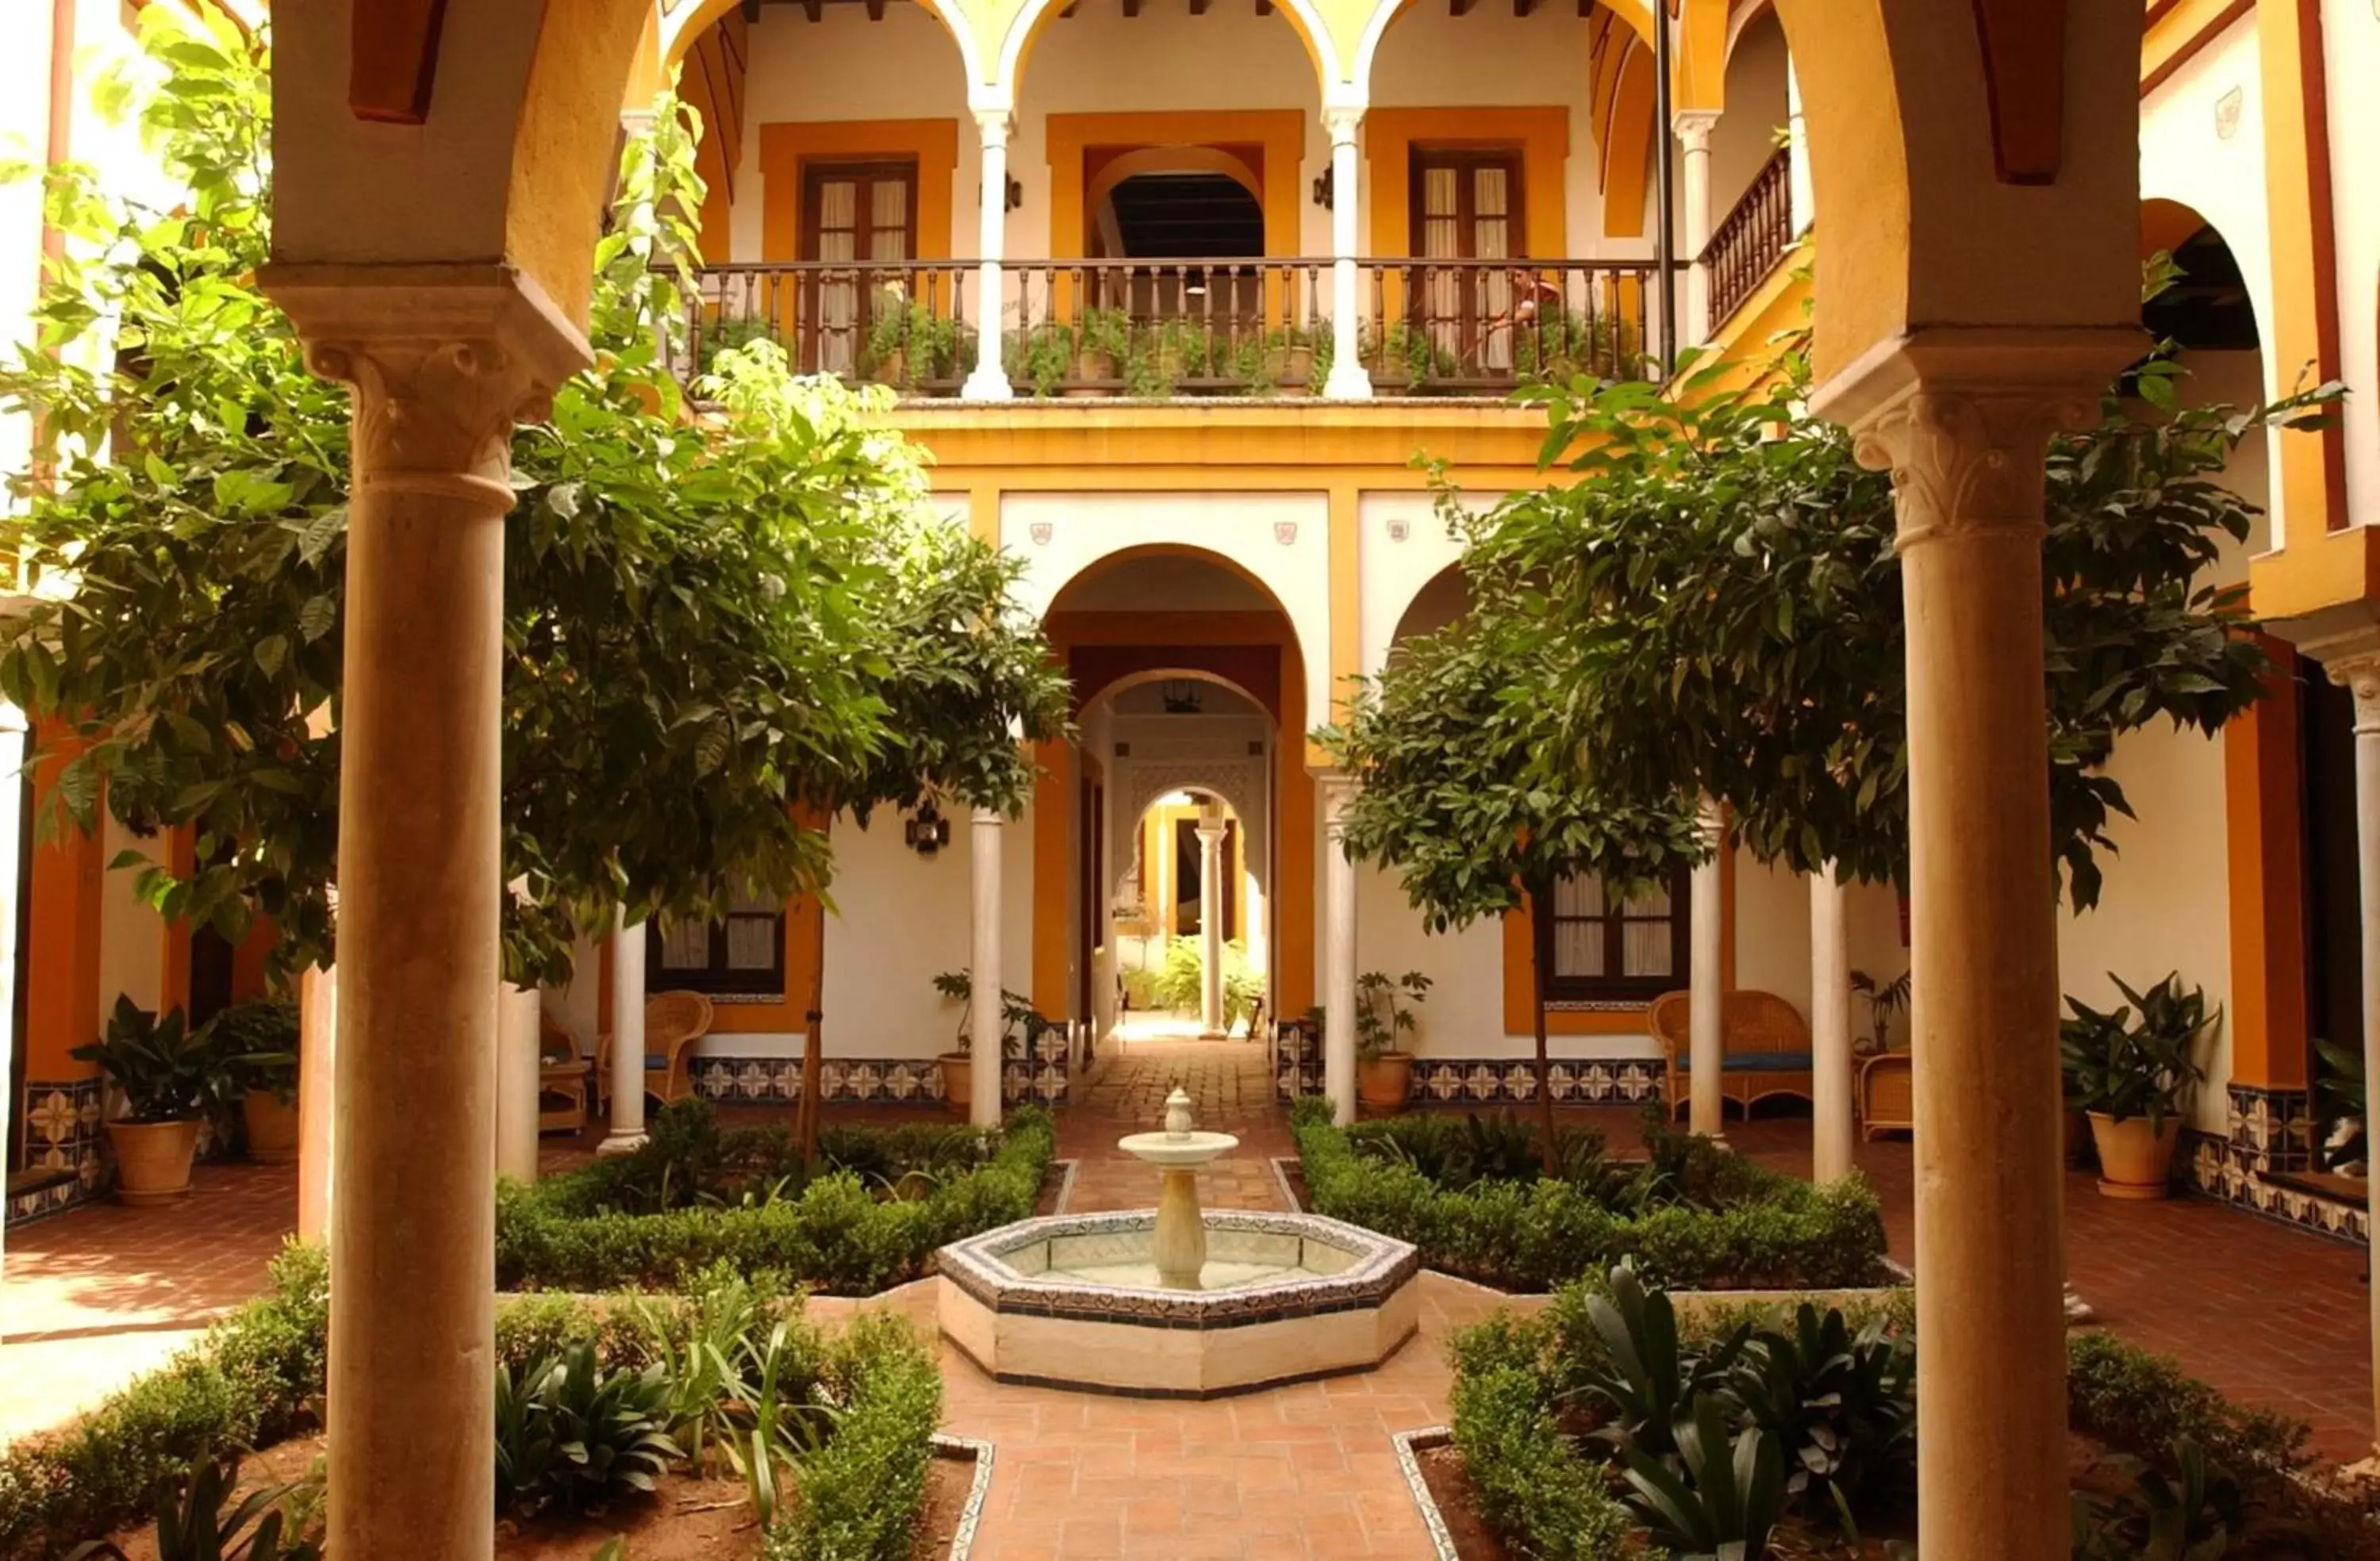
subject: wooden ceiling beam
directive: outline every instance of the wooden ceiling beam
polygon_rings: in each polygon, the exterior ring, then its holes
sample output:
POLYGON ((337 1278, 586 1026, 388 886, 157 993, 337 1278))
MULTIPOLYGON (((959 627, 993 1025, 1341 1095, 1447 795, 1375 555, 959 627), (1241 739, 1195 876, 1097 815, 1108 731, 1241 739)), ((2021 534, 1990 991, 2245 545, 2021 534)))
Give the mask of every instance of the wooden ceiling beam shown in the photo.
POLYGON ((822 0, 801 0, 804 11, 808 20, 815 24, 822 19, 822 0))
POLYGON ((1209 7, 1210 0, 1190 0, 1189 7, 1190 13, 1193 17, 1205 15, 1209 7))
POLYGON ((1475 0, 1449 0, 1451 16, 1459 18, 1466 15, 1473 6, 1475 0))
POLYGON ((870 21, 882 21, 885 13, 886 0, 865 0, 866 9, 870 21))
POLYGON ((1270 16, 1273 11, 1272 0, 1256 0, 1256 14, 1260 17, 1270 16))
POLYGON ((1525 19, 1532 14, 1536 0, 1512 0, 1514 16, 1518 18, 1525 19))

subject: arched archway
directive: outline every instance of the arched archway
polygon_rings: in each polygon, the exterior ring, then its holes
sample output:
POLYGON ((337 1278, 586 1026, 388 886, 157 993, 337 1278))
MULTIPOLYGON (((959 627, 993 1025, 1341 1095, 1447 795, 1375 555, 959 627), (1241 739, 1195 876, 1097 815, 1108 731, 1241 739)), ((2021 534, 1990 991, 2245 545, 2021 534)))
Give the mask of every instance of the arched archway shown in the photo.
MULTIPOLYGON (((1066 8, 1065 0, 1026 0, 1009 23, 1002 38, 994 79, 1002 86, 1008 102, 1014 103, 1033 45, 1047 27, 1066 8)), ((1342 79, 1329 26, 1312 0, 1281 0, 1280 14, 1296 33, 1313 67, 1318 91, 1328 97, 1333 84, 1342 79)))

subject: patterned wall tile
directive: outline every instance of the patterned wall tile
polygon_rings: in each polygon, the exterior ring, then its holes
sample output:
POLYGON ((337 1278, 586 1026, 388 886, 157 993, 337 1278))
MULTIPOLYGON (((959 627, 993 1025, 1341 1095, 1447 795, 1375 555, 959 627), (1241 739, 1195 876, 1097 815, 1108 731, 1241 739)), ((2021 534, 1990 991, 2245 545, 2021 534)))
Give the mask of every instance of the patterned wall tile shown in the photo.
POLYGON ((9 1198, 6 1218, 10 1224, 56 1212, 103 1195, 113 1183, 113 1162, 107 1152, 103 1125, 105 1088, 103 1079, 90 1078, 66 1081, 27 1080, 22 1101, 25 1127, 24 1168, 70 1172, 70 1179, 9 1198))
MULTIPOLYGON (((821 1064, 821 1095, 829 1104, 880 1104, 938 1103, 946 1099, 941 1064, 931 1058, 880 1059, 828 1058, 821 1064)), ((723 1105, 790 1104, 799 1099, 802 1084, 802 1059, 797 1052, 782 1058, 706 1058, 694 1062, 692 1079, 698 1095, 723 1105)), ((1004 1103, 1062 1106, 1067 1101, 1069 1037, 1063 1028, 1040 1035, 1028 1060, 1021 1037, 1012 1037, 1002 1076, 1004 1103)))
POLYGON ((2325 1196, 2307 1189, 2267 1179, 2266 1157, 2258 1148, 2240 1144, 2236 1113, 2229 1137, 2185 1129, 2180 1172, 2182 1180, 2194 1191, 2273 1219, 2350 1243, 2369 1245, 2371 1234, 2368 1205, 2361 1202, 2325 1196))
MULTIPOLYGON (((1535 1100, 1536 1092, 1534 1058, 1435 1059, 1416 1057, 1408 1086, 1409 1106, 1526 1103, 1535 1100)), ((1556 1059, 1548 1068, 1548 1087, 1558 1102, 1574 1105, 1633 1105, 1659 1095, 1666 1065, 1660 1059, 1556 1059)), ((1309 1026, 1291 1021, 1281 1025, 1274 1043, 1274 1073, 1277 1098, 1285 1101, 1320 1092, 1322 1074, 1319 1038, 1309 1026)))

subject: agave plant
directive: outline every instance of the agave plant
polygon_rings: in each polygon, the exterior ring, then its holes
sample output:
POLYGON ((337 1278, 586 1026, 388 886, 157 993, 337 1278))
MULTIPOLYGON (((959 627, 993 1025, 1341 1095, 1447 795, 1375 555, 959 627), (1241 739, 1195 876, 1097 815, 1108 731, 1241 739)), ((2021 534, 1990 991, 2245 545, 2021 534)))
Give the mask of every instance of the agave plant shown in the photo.
POLYGON ((1909 1339, 1888 1334, 1881 1318, 1853 1334, 1839 1308, 1823 1314, 1805 1301, 1797 1310, 1791 1331, 1765 1329, 1753 1336, 1728 1385, 1727 1396, 1744 1416, 1777 1436, 1786 1460, 1788 1493, 1797 1498, 1815 1485, 1828 1488, 1834 1507, 1842 1509, 1878 1470, 1914 1454, 1914 1349, 1909 1339))
MULTIPOLYGON (((225 1512, 225 1505, 237 1493, 240 1458, 202 1454, 194 1460, 187 1478, 161 1491, 154 1508, 157 1561, 321 1561, 322 1551, 317 1539, 300 1533, 285 1505, 301 1490, 298 1482, 254 1489, 225 1512)), ((123 1550, 106 1540, 87 1543, 67 1553, 66 1561, 129 1561, 123 1550)))
POLYGON ((1625 1452, 1657 1457, 1676 1451, 1675 1434, 1682 1417, 1697 1400, 1721 1392, 1749 1337, 1749 1325, 1742 1326, 1705 1352, 1682 1349, 1673 1310, 1667 1293, 1645 1288, 1628 1261, 1609 1272, 1608 1294, 1588 1298, 1586 1313, 1604 1349, 1604 1361, 1585 1368, 1577 1392, 1600 1417, 1596 1437, 1625 1452))
POLYGON ((527 1514, 557 1501, 568 1511, 623 1489, 650 1493, 671 1462, 685 1456, 665 1429, 671 1388, 659 1364, 638 1373, 625 1368, 605 1372, 599 1367, 593 1345, 582 1342, 527 1365, 516 1379, 502 1366, 495 1376, 496 1470, 499 1501, 527 1514))
POLYGON ((1756 1424, 1730 1436, 1725 1408, 1715 1395, 1697 1394, 1674 1425, 1675 1455, 1658 1457, 1639 1447, 1627 1450, 1624 1474, 1633 1489, 1628 1499, 1654 1538, 1683 1561, 1757 1561, 1767 1553, 1768 1537, 1788 1499, 1783 1463, 1775 1437, 1756 1424))

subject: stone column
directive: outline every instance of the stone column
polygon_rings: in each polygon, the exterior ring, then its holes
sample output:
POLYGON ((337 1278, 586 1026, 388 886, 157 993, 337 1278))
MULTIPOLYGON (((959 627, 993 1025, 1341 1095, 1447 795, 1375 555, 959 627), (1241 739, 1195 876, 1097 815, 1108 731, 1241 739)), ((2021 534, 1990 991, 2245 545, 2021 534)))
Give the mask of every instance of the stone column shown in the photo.
POLYGON ((1694 1132, 1716 1138, 1724 1136, 1723 1088, 1724 1033, 1723 938, 1723 876, 1718 853, 1726 849, 1725 830, 1716 805, 1705 801, 1700 824, 1712 853, 1692 871, 1690 888, 1689 1054, 1691 1059, 1690 1127, 1694 1132))
POLYGON ((508 448, 516 418, 544 417, 552 387, 589 360, 583 337, 509 266, 462 265, 273 267, 264 283, 304 336, 313 369, 354 387, 342 732, 338 1037, 327 1410, 330 1450, 328 1547, 348 1561, 492 1555, 494 1514, 492 1427, 488 1410, 493 1350, 493 1066, 498 960, 500 695, 504 517, 512 505, 508 448))
POLYGON ((2139 346, 2137 329, 1921 332, 1823 387, 1815 409, 1853 427, 1860 461, 1893 472, 1906 617, 1912 897, 1918 1348, 1920 1550, 1932 1561, 1993 1561, 2067 1553, 2060 1077, 2043 635, 2044 458, 2049 434, 2095 417, 2100 386, 2139 346))
POLYGON ((1362 364, 1358 254, 1360 247, 1361 171, 1358 139, 1364 114, 1362 105, 1327 107, 1322 117, 1332 145, 1332 285, 1331 296, 1332 366, 1322 391, 1325 396, 1335 399, 1367 399, 1373 394, 1370 378, 1362 364))
POLYGON ((336 966, 320 966, 308 969, 299 977, 299 1156, 298 1236, 310 1242, 327 1241, 335 1164, 336 966))
MULTIPOLYGON (((21 812, 24 792, 19 777, 28 744, 28 723, 21 710, 0 700, 0 991, 14 993, 17 988, 17 952, 21 908, 17 891, 20 879, 21 812)), ((11 1010, 0 1010, 0 1144, 6 1144, 9 1121, 22 1104, 14 1097, 12 1055, 22 1044, 11 1010)), ((5 1220, 0 1218, 0 1259, 5 1259, 5 1220)), ((5 1184, 7 1165, 0 1162, 0 1184, 5 1184)), ((5 1335, 6 1318, 0 1316, 0 1335, 5 1335)))
POLYGON ((1828 864, 1810 877, 1810 923, 1812 974, 1811 1024, 1814 1047, 1813 1178, 1821 1184, 1841 1179, 1854 1169, 1853 1071, 1848 924, 1848 890, 1828 864))
POLYGON ((538 1172, 540 1062, 540 994, 536 987, 518 987, 506 984, 500 986, 497 998, 495 1168, 498 1175, 533 1183, 538 1172))
POLYGON ((1789 57, 1787 68, 1789 175, 1789 211, 1793 231, 1797 236, 1810 229, 1815 218, 1815 196, 1803 103, 1796 73, 1789 57))
POLYGON ((610 979, 613 1017, 610 1059, 610 1112, 607 1137, 598 1144, 598 1154, 610 1155, 630 1153, 646 1143, 647 1036, 645 1032, 647 927, 643 923, 626 924, 625 909, 610 938, 610 979))
POLYGON ((1223 968, 1225 954, 1223 923, 1224 829, 1220 822, 1202 821, 1196 831, 1200 845, 1201 1003, 1201 1024, 1206 1035, 1220 1035, 1224 1032, 1223 968))
POLYGON ((978 1127, 999 1126, 1002 1116, 1002 1082, 1003 1057, 1002 907, 1002 817, 996 811, 979 808, 974 811, 971 841, 972 934, 970 974, 971 1119, 978 1127))
POLYGON ((1333 1104, 1336 1120, 1342 1124, 1355 1120, 1357 1050, 1356 994, 1357 969, 1354 870, 1342 844, 1343 812, 1353 797, 1353 781, 1341 776, 1323 780, 1326 826, 1326 949, 1324 996, 1326 1028, 1323 1038, 1324 1092, 1333 1104))
POLYGON ((1672 115, 1672 124, 1682 151, 1682 259, 1687 262, 1685 298, 1681 328, 1684 346, 1698 346, 1706 341, 1717 321, 1710 319, 1709 272, 1702 258, 1711 237, 1714 217, 1710 188, 1710 138, 1720 114, 1708 110, 1681 110, 1672 115))
POLYGON ((1010 399, 1013 391, 1002 359, 1003 328, 1002 263, 1007 204, 1007 143, 1014 122, 1008 108, 978 108, 974 112, 980 138, 978 358, 964 385, 962 394, 972 401, 1010 399))
MULTIPOLYGON (((2362 1041, 2366 1079, 2374 1078, 2375 1063, 2380 1063, 2380 624, 2366 623, 2342 635, 2309 640, 2301 647, 2321 660, 2329 677, 2352 694, 2357 811, 2357 864, 2360 876, 2362 1041)), ((2380 1287, 2367 1289, 2373 1342, 2380 1347, 2380 1287)), ((2371 1180, 2368 1193, 2375 1230, 2380 1230, 2380 1179, 2371 1180)), ((2375 1360, 2373 1390, 2375 1406, 2380 1404, 2380 1360, 2375 1360)), ((2367 1107, 2367 1143, 2374 1126, 2367 1107)))

